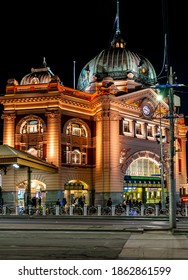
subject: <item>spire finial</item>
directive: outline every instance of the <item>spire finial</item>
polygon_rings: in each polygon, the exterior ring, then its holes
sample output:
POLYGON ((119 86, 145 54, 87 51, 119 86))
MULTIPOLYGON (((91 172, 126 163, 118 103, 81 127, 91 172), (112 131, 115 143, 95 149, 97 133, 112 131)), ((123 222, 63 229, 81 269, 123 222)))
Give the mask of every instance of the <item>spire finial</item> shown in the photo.
POLYGON ((47 63, 46 62, 45 57, 43 57, 43 66, 46 67, 47 67, 47 63))
POLYGON ((117 0, 117 9, 116 22, 117 20, 116 29, 116 34, 120 34, 119 21, 119 0, 117 0))

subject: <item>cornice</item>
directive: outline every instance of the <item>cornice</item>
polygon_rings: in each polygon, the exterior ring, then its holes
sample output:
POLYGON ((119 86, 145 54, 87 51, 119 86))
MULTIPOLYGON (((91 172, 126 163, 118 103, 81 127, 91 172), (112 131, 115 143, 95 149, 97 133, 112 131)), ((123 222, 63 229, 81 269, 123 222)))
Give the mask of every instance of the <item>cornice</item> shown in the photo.
MULTIPOLYGON (((127 93, 121 96, 117 96, 110 94, 104 94, 100 95, 96 93, 94 95, 82 92, 61 86, 61 91, 49 92, 45 94, 37 93, 20 93, 8 96, 0 97, 0 103, 4 105, 5 110, 21 110, 47 108, 50 106, 58 107, 62 110, 66 110, 78 113, 93 115, 102 110, 107 104, 110 110, 118 111, 121 114, 126 114, 135 115, 139 118, 140 110, 140 105, 143 100, 147 98, 157 105, 158 103, 157 98, 157 94, 154 90, 149 88, 130 93, 127 93)), ((167 110, 168 106, 165 102, 161 102, 163 109, 167 110)))

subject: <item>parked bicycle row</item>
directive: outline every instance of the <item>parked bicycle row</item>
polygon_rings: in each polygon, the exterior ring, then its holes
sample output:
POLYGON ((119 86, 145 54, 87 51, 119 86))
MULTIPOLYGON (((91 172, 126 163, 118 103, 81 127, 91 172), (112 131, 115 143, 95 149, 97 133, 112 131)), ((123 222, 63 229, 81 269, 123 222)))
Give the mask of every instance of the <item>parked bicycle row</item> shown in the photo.
MULTIPOLYGON (((76 205, 67 206, 51 205, 53 206, 45 205, 37 207, 29 206, 28 207, 24 206, 11 206, 5 205, 2 207, 0 207, 0 215, 7 215, 11 214, 16 215, 44 215, 42 216, 51 215, 82 215, 87 216, 87 215, 91 216, 95 215, 96 216, 160 216, 158 215, 165 216, 169 215, 169 208, 159 208, 159 205, 149 205, 143 206, 145 205, 131 207, 127 204, 126 208, 120 205, 115 205, 117 206, 112 205, 111 207, 107 206, 103 207, 101 205, 95 206, 90 206, 84 205, 83 207, 76 205)), ((177 207, 176 212, 176 216, 188 216, 188 206, 184 207, 177 207)))

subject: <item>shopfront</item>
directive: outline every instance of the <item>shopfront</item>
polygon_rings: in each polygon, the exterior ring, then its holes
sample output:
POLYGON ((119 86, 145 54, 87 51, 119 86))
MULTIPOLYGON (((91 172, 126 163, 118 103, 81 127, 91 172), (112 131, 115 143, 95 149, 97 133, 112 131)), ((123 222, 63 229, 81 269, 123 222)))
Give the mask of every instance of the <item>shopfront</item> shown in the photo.
MULTIPOLYGON (((124 184, 123 188, 124 194, 124 199, 126 200, 130 200, 133 202, 137 201, 140 202, 140 201, 145 204, 146 203, 160 203, 158 202, 162 200, 162 190, 161 179, 160 177, 156 177, 134 176, 130 176, 126 175, 124 178, 124 184)), ((166 194, 166 187, 164 184, 164 191, 166 194)))
POLYGON ((66 197, 68 206, 69 205, 73 205, 77 203, 80 199, 82 200, 84 204, 88 204, 89 200, 88 195, 88 190, 87 185, 86 185, 82 182, 81 181, 77 181, 73 180, 74 181, 70 181, 66 183, 65 182, 64 189, 64 197, 66 197))

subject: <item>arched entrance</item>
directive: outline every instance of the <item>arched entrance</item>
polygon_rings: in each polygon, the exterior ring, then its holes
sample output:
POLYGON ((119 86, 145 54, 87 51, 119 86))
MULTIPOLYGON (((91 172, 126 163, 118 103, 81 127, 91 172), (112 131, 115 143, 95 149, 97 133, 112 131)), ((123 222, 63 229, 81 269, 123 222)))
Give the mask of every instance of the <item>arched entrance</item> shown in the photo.
POLYGON ((147 151, 141 151, 143 152, 136 153, 131 157, 127 160, 125 173, 123 190, 124 192, 124 200, 133 202, 152 203, 158 203, 168 195, 167 192, 165 176, 167 174, 161 174, 160 164, 160 160, 157 154, 147 151), (164 184, 161 178, 162 175, 164 179, 164 184), (163 197, 163 190, 164 192, 165 197, 163 197))
MULTIPOLYGON (((36 197, 38 203, 39 198, 41 198, 41 204, 44 204, 46 201, 46 184, 38 180, 31 180, 31 198, 36 197)), ((27 193, 28 183, 26 179, 25 181, 21 182, 17 187, 17 195, 18 205, 21 206, 25 206, 27 203, 27 193)))
POLYGON ((88 190, 87 183, 86 185, 83 181, 77 180, 70 180, 69 182, 65 183, 64 188, 64 197, 66 197, 67 201, 67 205, 72 205, 76 203, 77 203, 78 199, 82 199, 84 203, 85 204, 89 204, 88 190))

